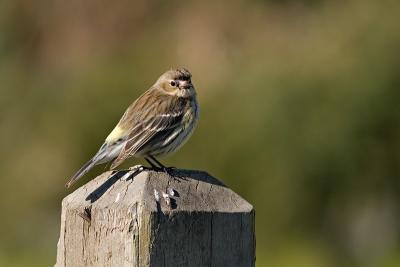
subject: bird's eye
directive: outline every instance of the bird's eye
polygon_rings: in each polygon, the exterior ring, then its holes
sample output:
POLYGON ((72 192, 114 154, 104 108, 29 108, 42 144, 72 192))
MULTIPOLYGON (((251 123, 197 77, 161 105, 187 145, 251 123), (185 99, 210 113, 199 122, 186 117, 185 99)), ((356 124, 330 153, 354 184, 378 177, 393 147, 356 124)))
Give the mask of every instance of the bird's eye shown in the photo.
POLYGON ((170 82, 171 86, 175 87, 177 84, 175 81, 172 81, 170 82))

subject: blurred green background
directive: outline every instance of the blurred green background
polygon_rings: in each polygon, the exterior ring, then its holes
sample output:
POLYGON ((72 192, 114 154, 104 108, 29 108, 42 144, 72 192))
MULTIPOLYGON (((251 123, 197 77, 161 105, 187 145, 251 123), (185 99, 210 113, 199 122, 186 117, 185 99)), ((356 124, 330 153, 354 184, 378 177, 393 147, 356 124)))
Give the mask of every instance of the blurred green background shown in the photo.
MULTIPOLYGON (((59 231, 61 199, 72 191, 64 189, 65 181, 95 153, 128 105, 153 83, 160 74, 171 67, 184 66, 191 70, 201 106, 201 118, 197 130, 188 143, 176 154, 164 160, 165 164, 184 168, 205 170, 223 181, 255 206, 257 238, 257 266, 307 267, 320 266, 400 266, 400 55, 400 1, 369 1, 278 0, 262 1, 107 1, 103 0, 41 1, 0 1, 0 167, 1 171, 0 202, 0 266, 49 266, 54 264, 59 231)), ((80 185, 102 172, 105 168, 101 166, 81 180, 80 185)), ((137 164, 138 160, 131 160, 123 166, 137 164)))

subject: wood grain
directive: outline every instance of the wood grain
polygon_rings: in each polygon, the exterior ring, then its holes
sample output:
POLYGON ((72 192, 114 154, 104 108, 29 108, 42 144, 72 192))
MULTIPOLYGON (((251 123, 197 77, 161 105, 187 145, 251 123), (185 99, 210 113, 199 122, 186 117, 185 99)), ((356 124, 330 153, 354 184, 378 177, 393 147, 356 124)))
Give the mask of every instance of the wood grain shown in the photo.
POLYGON ((255 266, 255 220, 253 207, 238 195, 215 178, 204 172, 183 170, 175 170, 172 177, 165 173, 146 170, 133 175, 128 179, 120 179, 127 173, 123 171, 115 173, 107 172, 92 180, 69 195, 62 202, 61 229, 57 252, 57 266, 241 266, 255 266))

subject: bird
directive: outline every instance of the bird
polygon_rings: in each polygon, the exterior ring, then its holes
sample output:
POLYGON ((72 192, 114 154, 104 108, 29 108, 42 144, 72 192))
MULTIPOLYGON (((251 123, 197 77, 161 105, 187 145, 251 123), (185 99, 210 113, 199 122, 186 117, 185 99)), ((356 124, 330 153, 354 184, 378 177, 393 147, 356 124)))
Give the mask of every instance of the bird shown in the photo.
POLYGON ((97 153, 70 178, 66 185, 67 188, 71 187, 75 182, 87 173, 95 166, 100 164, 112 162, 110 168, 112 171, 130 157, 143 158, 150 164, 151 168, 168 171, 170 168, 163 165, 156 157, 160 157, 168 155, 178 150, 189 138, 192 134, 198 122, 200 109, 196 96, 196 91, 191 79, 193 75, 185 68, 178 68, 168 70, 159 77, 154 84, 129 106, 115 127, 107 137, 97 153))

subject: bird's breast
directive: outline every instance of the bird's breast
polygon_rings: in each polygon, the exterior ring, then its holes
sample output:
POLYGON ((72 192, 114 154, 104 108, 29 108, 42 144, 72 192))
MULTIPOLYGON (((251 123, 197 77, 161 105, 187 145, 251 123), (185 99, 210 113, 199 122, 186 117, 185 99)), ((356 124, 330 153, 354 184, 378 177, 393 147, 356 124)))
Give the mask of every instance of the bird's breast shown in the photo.
POLYGON ((198 105, 195 99, 194 99, 190 101, 188 106, 187 107, 182 120, 184 128, 186 128, 193 127, 194 125, 197 121, 199 114, 199 110, 198 105))

